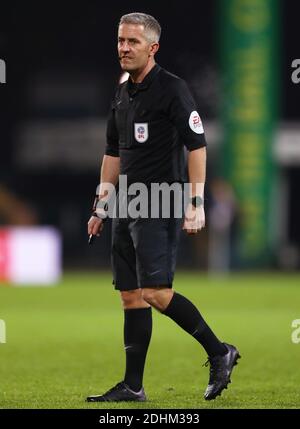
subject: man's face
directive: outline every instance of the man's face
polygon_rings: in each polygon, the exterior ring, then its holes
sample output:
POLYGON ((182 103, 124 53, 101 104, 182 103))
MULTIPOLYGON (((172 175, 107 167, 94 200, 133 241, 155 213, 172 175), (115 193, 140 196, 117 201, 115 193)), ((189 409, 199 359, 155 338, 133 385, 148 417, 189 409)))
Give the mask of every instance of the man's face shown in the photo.
POLYGON ((149 59, 149 56, 154 53, 153 49, 155 50, 154 46, 159 46, 155 43, 150 43, 146 39, 144 35, 144 29, 143 25, 133 24, 122 24, 119 26, 118 37, 118 53, 121 67, 123 70, 128 72, 141 69, 145 67, 149 59))

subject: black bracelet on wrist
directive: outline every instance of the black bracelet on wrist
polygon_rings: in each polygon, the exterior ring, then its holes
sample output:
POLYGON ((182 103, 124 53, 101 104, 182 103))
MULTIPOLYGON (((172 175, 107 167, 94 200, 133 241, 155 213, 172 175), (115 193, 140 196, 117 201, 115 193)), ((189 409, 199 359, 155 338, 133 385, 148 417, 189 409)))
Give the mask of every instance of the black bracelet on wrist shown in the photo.
POLYGON ((108 215, 107 213, 108 209, 108 203, 107 201, 103 201, 99 196, 100 195, 95 195, 95 196, 92 209, 92 216, 96 217, 103 220, 104 221, 107 219, 108 215), (104 213, 101 212, 103 209, 104 213))
POLYGON ((103 222, 107 220, 108 216, 109 215, 102 213, 104 214, 99 213, 98 214, 95 210, 92 214, 93 217, 97 217, 97 218, 102 220, 103 222))
POLYGON ((106 201, 102 201, 98 198, 97 203, 96 201, 96 197, 95 199, 92 212, 92 216, 96 217, 103 220, 104 221, 106 220, 108 216, 107 214, 108 208, 108 204, 106 201), (103 210, 104 210, 104 213, 98 211, 98 209, 103 210))
POLYGON ((197 208, 198 207, 203 206, 203 198, 199 196, 193 196, 195 197, 191 197, 189 201, 193 206, 193 207, 197 208))

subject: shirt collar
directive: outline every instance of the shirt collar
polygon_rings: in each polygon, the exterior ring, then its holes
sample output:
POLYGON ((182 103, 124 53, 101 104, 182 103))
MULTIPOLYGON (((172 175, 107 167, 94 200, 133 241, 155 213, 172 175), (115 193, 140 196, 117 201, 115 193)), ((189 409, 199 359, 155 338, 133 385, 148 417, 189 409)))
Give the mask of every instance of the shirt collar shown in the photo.
MULTIPOLYGON (((146 75, 141 83, 137 85, 137 91, 142 90, 148 88, 154 79, 157 74, 161 69, 161 67, 157 64, 154 65, 154 66, 147 75, 146 75)), ((130 77, 129 78, 127 83, 127 87, 129 91, 133 84, 130 77)))

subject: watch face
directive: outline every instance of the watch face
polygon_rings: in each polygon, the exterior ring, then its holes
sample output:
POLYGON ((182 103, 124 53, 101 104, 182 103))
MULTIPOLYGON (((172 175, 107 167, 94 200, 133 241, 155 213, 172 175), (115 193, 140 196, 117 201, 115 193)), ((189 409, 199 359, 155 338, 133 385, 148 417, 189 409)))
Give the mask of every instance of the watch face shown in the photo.
POLYGON ((192 198, 191 201, 193 206, 196 207, 200 207, 203 203, 203 199, 199 196, 196 196, 192 198))

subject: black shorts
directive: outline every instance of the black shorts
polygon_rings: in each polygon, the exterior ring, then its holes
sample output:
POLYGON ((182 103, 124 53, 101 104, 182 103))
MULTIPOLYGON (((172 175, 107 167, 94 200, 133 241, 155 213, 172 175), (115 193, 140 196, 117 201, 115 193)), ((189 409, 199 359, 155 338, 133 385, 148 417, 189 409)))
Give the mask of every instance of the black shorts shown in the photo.
POLYGON ((174 276, 176 261, 176 257, 180 234, 183 223, 183 218, 177 218, 171 215, 171 218, 139 218, 135 219, 127 218, 114 218, 112 224, 112 253, 113 283, 116 289, 122 291, 127 291, 142 288, 159 286, 164 285, 171 288, 174 276))

